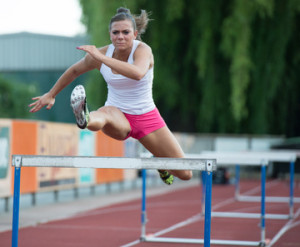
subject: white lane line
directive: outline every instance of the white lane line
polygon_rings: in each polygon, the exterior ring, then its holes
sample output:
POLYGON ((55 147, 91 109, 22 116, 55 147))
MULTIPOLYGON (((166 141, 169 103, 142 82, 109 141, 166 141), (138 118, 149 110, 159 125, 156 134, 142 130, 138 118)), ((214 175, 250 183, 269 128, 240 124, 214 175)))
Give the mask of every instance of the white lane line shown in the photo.
POLYGON ((287 231, 293 227, 294 227, 300 224, 300 221, 294 222, 294 219, 298 218, 300 214, 300 208, 299 208, 294 216, 294 218, 289 220, 280 230, 273 238, 269 244, 268 243, 267 247, 270 247, 274 245, 287 231))

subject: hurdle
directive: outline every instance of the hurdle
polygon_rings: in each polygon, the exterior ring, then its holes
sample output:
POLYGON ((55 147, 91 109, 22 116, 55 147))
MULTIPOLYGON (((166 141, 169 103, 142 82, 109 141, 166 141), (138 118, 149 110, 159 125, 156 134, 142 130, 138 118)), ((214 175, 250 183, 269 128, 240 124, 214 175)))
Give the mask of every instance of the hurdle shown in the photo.
MULTIPOLYGON (((239 218, 260 219, 261 238, 260 241, 236 241, 234 240, 230 241, 230 245, 261 246, 265 246, 265 235, 266 231, 265 226, 265 219, 276 219, 283 220, 293 218, 293 183, 294 175, 293 177, 294 166, 297 156, 296 152, 260 152, 256 151, 234 152, 221 152, 207 151, 200 154, 188 154, 187 157, 192 158, 200 158, 205 157, 209 158, 213 157, 217 160, 218 166, 229 166, 236 165, 235 197, 237 201, 256 201, 261 203, 261 213, 248 213, 226 212, 211 212, 211 217, 239 218), (288 201, 289 203, 289 214, 266 214, 265 211, 266 196, 265 192, 266 176, 266 167, 274 161, 290 162, 291 171, 290 182, 290 196, 288 201), (254 199, 254 200, 249 197, 243 199, 239 194, 239 166, 261 166, 261 196, 254 199)), ((217 240, 221 245, 226 243, 222 240, 217 240)), ((215 240, 211 240, 213 244, 215 240)), ((277 201, 281 203, 281 200, 277 201)))
MULTIPOLYGON (((207 155, 208 157, 213 156, 220 160, 220 164, 226 162, 233 162, 230 164, 236 164, 235 171, 235 197, 237 201, 252 202, 260 202, 262 197, 256 196, 251 196, 241 195, 240 192, 239 180, 240 174, 240 165, 256 165, 260 166, 264 165, 268 166, 272 162, 284 162, 289 163, 290 175, 289 192, 289 196, 285 197, 265 196, 265 201, 269 202, 288 203, 289 207, 289 214, 285 217, 280 216, 276 218, 271 215, 268 215, 267 218, 281 219, 288 219, 293 218, 294 210, 294 202, 300 202, 299 198, 294 198, 294 169, 296 160, 300 153, 289 151, 263 151, 265 152, 257 151, 245 151, 243 152, 204 152, 203 155, 207 155)), ((265 179, 261 182, 265 184, 265 179)))
MULTIPOLYGON (((211 215, 211 202, 212 172, 216 170, 217 166, 215 159, 183 158, 136 158, 114 157, 74 156, 55 156, 33 155, 12 155, 12 166, 14 166, 14 183, 13 206, 12 233, 12 247, 18 247, 19 221, 20 189, 21 167, 50 167, 73 168, 103 168, 126 169, 141 169, 145 180, 145 170, 153 169, 158 170, 198 170, 206 173, 208 183, 207 186, 205 198, 206 207, 205 211, 204 230, 204 247, 210 247, 211 215)), ((150 242, 152 239, 146 236, 146 230, 145 226, 146 222, 146 201, 145 194, 146 186, 145 183, 142 187, 143 193, 141 222, 142 220, 141 241, 150 242)), ((192 242, 191 240, 187 239, 186 243, 192 242)))
MULTIPOLYGON (((270 196, 265 197, 266 202, 289 203, 289 217, 292 218, 294 213, 293 211, 294 203, 300 203, 300 197, 294 197, 294 177, 295 163, 297 158, 300 157, 300 153, 296 151, 289 150, 285 151, 279 151, 257 152, 252 151, 250 152, 246 152, 246 155, 255 155, 260 158, 268 161, 268 163, 273 162, 284 162, 289 163, 290 184, 289 185, 289 196, 282 197, 270 196)), ((239 176, 240 172, 239 165, 237 165, 235 170, 236 180, 235 178, 236 183, 235 194, 236 200, 240 201, 251 202, 259 202, 261 197, 255 196, 248 196, 240 194, 239 185, 239 176)))

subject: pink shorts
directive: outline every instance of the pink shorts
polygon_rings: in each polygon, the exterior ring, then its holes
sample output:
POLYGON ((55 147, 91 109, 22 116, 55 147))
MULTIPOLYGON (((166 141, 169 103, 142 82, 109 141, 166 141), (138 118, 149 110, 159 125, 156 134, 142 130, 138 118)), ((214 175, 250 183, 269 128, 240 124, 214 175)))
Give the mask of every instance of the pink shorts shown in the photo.
POLYGON ((149 134, 154 131, 166 126, 165 122, 161 116, 157 108, 155 108, 155 109, 147 113, 140 115, 133 115, 125 113, 124 114, 125 116, 129 122, 131 127, 131 131, 125 139, 126 139, 130 137, 137 139, 139 139, 149 134))

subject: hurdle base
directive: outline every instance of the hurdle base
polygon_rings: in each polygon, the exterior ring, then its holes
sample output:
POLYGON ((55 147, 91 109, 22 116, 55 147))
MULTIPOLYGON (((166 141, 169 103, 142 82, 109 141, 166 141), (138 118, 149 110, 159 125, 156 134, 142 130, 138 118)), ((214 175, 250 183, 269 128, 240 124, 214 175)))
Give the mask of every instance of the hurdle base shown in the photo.
MULTIPOLYGON (((176 243, 195 244, 204 244, 204 239, 181 238, 154 237, 144 237, 143 240, 143 242, 152 242, 171 243, 176 243)), ((266 246, 261 244, 265 244, 264 243, 257 241, 246 241, 226 240, 215 240, 211 239, 210 242, 210 244, 220 245, 239 246, 266 246)))
MULTIPOLYGON (((259 196, 252 196, 238 195, 235 197, 237 201, 246 202, 259 202, 261 201, 261 197, 259 196)), ((266 202, 270 202, 285 203, 289 203, 290 201, 290 197, 283 197, 267 196, 265 199, 266 202)), ((293 197, 293 202, 296 203, 300 203, 300 197, 293 197)))
POLYGON ((266 245, 266 243, 264 242, 260 242, 259 245, 259 247, 265 247, 266 245))
MULTIPOLYGON (((255 219, 259 219, 263 216, 259 213, 253 213, 227 212, 211 212, 211 217, 231 218, 242 218, 255 219)), ((285 214, 266 214, 265 217, 265 219, 270 219, 285 220, 290 219, 290 216, 285 214)))

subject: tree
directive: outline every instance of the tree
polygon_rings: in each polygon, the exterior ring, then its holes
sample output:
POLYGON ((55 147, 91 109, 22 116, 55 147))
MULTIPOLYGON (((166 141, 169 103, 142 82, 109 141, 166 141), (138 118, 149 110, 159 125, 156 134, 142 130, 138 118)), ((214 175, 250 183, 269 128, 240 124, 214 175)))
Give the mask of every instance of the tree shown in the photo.
MULTIPOLYGON (((155 0, 149 1, 127 1, 127 7, 131 9, 133 13, 139 13, 140 8, 152 12, 149 28, 142 39, 151 46, 155 57, 154 96, 157 105, 169 126, 172 130, 192 132, 238 133, 261 134, 284 134, 291 136, 300 134, 299 119, 300 112, 298 79, 299 75, 299 35, 296 28, 299 23, 300 2, 296 0, 256 0, 252 1, 244 0, 231 0, 227 1, 213 0, 178 0, 175 5, 173 0, 159 1, 155 0)), ((108 40, 107 28, 110 18, 117 8, 124 5, 124 1, 82 1, 84 22, 87 26, 94 43, 101 45, 107 44, 108 40)))
POLYGON ((27 100, 31 98, 35 95, 37 95, 37 90, 35 86, 31 85, 29 86, 25 84, 18 82, 5 79, 0 76, 0 105, 4 107, 0 107, 0 114, 1 118, 29 118, 30 116, 29 110, 27 106, 29 102, 27 100))

